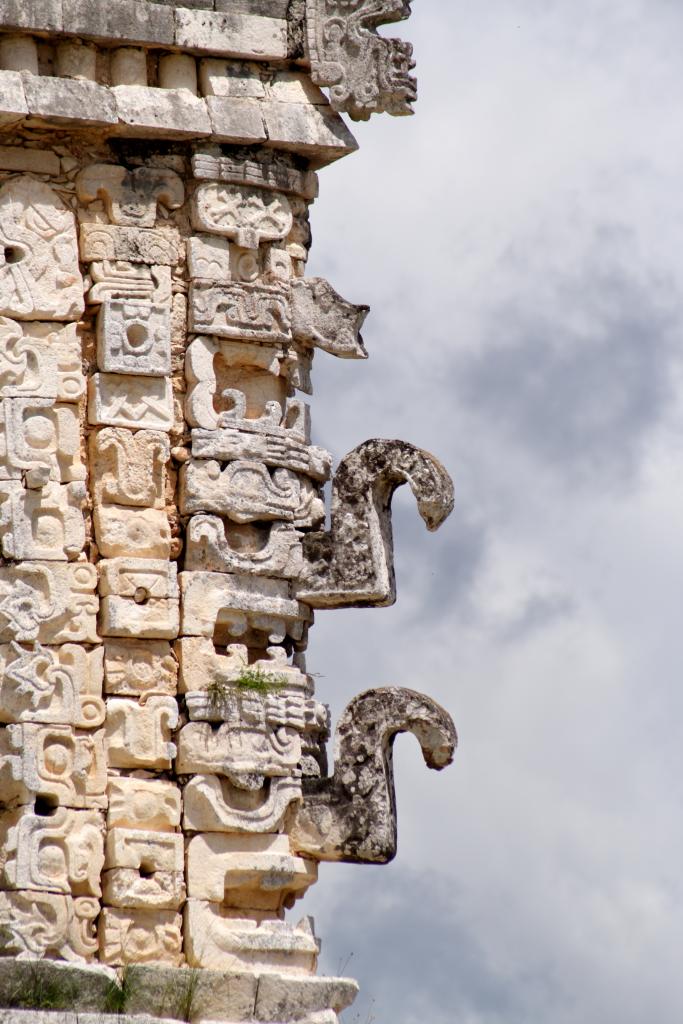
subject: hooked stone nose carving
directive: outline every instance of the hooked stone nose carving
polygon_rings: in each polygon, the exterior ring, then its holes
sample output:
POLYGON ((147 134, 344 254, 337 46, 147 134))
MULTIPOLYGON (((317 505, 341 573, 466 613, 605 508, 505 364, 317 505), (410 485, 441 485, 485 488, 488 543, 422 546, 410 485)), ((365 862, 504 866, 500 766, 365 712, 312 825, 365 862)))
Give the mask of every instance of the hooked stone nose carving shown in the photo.
POLYGON ((452 762, 457 742, 456 730, 450 715, 431 698, 406 688, 380 688, 364 692, 351 701, 339 721, 335 736, 335 773, 327 779, 303 778, 304 803, 297 811, 290 834, 292 846, 296 851, 323 861, 342 861, 356 863, 387 863, 395 857, 397 845, 397 822, 393 773, 392 750, 396 734, 412 732, 419 741, 427 766, 439 771, 452 762))
POLYGON ((393 604, 396 598, 391 517, 391 500, 396 489, 403 484, 409 484, 417 500, 419 512, 430 531, 436 530, 453 510, 453 483, 447 472, 434 456, 406 442, 374 439, 364 442, 342 460, 334 477, 331 508, 331 530, 309 533, 304 539, 304 570, 296 595, 313 607, 370 606, 385 606, 393 604))

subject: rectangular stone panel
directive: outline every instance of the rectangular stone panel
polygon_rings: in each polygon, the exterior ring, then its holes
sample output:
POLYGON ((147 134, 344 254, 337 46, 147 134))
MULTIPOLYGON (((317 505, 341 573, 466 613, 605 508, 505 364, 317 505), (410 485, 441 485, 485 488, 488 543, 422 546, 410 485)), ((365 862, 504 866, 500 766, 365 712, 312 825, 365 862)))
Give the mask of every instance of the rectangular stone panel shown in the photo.
POLYGON ((75 896, 99 897, 101 893, 100 876, 104 862, 104 821, 101 812, 90 810, 74 810, 61 807, 49 816, 35 814, 31 807, 22 807, 16 810, 0 812, 0 889, 7 889, 53 891, 75 896))
POLYGON ((4 806, 9 807, 34 803, 39 797, 47 807, 96 808, 106 806, 106 765, 102 731, 92 732, 76 730, 68 725, 22 724, 8 725, 0 728, 0 790, 4 806))
POLYGON ((80 643, 99 643, 96 625, 98 601, 95 591, 97 583, 97 571, 94 566, 84 562, 65 564, 57 562, 25 562, 12 566, 0 566, 0 643, 37 641, 43 644, 80 643))
POLYGON ((127 374, 145 376, 168 376, 171 370, 171 336, 170 309, 166 306, 156 306, 151 303, 135 300, 113 299, 102 303, 98 314, 97 327, 97 357, 99 369, 108 373, 127 374))
POLYGON ((0 722, 15 723, 31 722, 48 725, 62 724, 85 728, 94 728, 103 724, 105 709, 102 693, 103 667, 102 647, 89 651, 79 644, 65 644, 55 647, 45 647, 37 643, 24 646, 14 643, 0 646, 0 722))
POLYGON ((88 382, 89 401, 88 406, 89 422, 93 425, 109 425, 137 429, 170 430, 173 425, 173 411, 171 381, 164 377, 137 377, 111 373, 95 373, 88 382))
POLYGON ((169 642, 164 640, 110 640, 105 641, 104 653, 105 692, 110 695, 121 696, 146 697, 152 694, 174 696, 177 689, 178 667, 169 642))
POLYGON ((178 708, 174 697, 153 695, 146 698, 144 702, 123 698, 108 698, 106 710, 105 735, 108 763, 112 768, 164 770, 169 769, 176 754, 176 746, 171 741, 172 732, 178 726, 178 708))

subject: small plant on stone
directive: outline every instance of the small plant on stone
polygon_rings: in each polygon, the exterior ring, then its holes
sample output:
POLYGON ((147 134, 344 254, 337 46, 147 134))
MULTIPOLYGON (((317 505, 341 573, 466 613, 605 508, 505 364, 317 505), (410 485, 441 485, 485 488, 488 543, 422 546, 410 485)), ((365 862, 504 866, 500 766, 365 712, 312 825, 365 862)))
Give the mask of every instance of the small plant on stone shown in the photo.
POLYGON ((78 995, 77 986, 73 979, 68 977, 65 971, 48 967, 41 961, 25 961, 18 970, 19 975, 15 986, 6 999, 6 1008, 34 1010, 72 1010, 78 995))
POLYGON ((130 965, 126 964, 121 968, 117 978, 110 981, 104 1000, 104 1009, 106 1013, 117 1014, 125 1013, 136 985, 135 979, 130 965))
POLYGON ((237 678, 229 682, 220 680, 212 681, 207 688, 207 697, 212 710, 217 711, 230 706, 243 695, 249 693, 266 696, 276 693, 283 689, 287 682, 286 678, 281 675, 273 675, 256 668, 245 668, 237 678))
POLYGON ((190 1022, 195 1008, 195 1002, 201 973, 199 968, 189 968, 182 971, 183 983, 179 988, 177 995, 177 1002, 173 1017, 186 1022, 190 1022))

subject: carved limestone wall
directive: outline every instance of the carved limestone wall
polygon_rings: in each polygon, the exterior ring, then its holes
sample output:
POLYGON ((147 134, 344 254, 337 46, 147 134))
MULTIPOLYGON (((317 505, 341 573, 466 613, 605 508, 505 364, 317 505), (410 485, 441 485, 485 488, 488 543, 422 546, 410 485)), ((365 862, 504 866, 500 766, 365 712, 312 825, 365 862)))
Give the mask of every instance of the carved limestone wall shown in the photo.
POLYGON ((305 4, 188 0, 187 6, 142 0, 46 0, 30 5, 0 0, 0 1008, 32 1005, 25 986, 53 983, 70 992, 64 1009, 155 1014, 165 1019, 333 1024, 356 993, 353 981, 315 976, 319 945, 310 919, 286 915, 316 880, 318 861, 386 862, 395 854, 397 833, 390 747, 397 732, 413 731, 431 768, 449 764, 457 741, 450 717, 427 697, 401 689, 374 690, 356 697, 337 726, 334 768, 328 771, 329 709, 318 699, 305 656, 314 607, 388 604, 395 599, 390 507, 395 487, 409 483, 428 528, 436 529, 453 509, 452 482, 436 458, 403 441, 365 441, 333 471, 331 455, 312 441, 309 397, 315 350, 344 359, 367 358, 360 331, 369 309, 343 299, 326 280, 306 277, 310 205, 318 195, 317 170, 356 147, 337 109, 363 118, 373 111, 405 112, 413 94, 408 48, 377 36, 377 26, 408 14, 406 2, 307 0, 305 4), (324 484, 332 478, 331 529, 325 530, 324 484), (37 975, 20 965, 41 960, 37 975))

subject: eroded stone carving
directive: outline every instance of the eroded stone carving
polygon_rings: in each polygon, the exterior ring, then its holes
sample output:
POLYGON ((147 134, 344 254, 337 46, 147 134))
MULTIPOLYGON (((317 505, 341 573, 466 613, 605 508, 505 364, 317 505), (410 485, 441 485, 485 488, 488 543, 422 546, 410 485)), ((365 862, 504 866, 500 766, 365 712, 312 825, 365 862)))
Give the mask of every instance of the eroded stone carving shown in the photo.
POLYGON ((178 710, 176 702, 171 696, 150 695, 142 702, 121 698, 108 698, 105 731, 108 761, 112 767, 122 768, 169 769, 177 748, 170 738, 178 723, 178 710))
POLYGON ((34 722, 44 724, 61 724, 87 728, 97 727, 103 723, 105 710, 102 696, 102 648, 96 648, 90 652, 75 644, 64 644, 58 647, 45 647, 37 643, 25 648, 14 642, 0 647, 0 721, 4 723, 34 722))
POLYGON ((108 813, 107 822, 109 829, 120 827, 128 829, 139 829, 157 832, 172 832, 180 825, 181 811, 180 791, 173 783, 153 778, 117 776, 110 778, 107 791, 108 797, 108 813))
POLYGON ((175 563, 159 559, 150 559, 120 557, 103 560, 99 563, 100 571, 99 590, 102 597, 101 606, 100 630, 103 636, 160 639, 174 639, 178 634, 179 610, 177 568, 175 563))
POLYGON ((172 653, 170 644, 163 640, 128 641, 124 640, 107 640, 104 646, 104 660, 105 690, 108 695, 145 697, 151 694, 174 695, 177 687, 178 665, 172 653))
POLYGON ((133 374, 147 376, 162 376, 170 374, 171 364, 170 310, 165 306, 157 306, 144 302, 119 299, 103 301, 98 317, 97 337, 98 347, 98 365, 100 370, 121 374, 133 374))
POLYGON ((94 593, 97 582, 97 573, 94 566, 80 562, 66 565, 54 562, 24 562, 14 567, 0 566, 0 643, 14 641, 23 642, 37 640, 45 645, 72 642, 97 643, 99 639, 96 629, 97 598, 94 593))
POLYGON ((157 204, 162 203, 169 209, 176 209, 183 204, 185 195, 183 183, 179 176, 168 169, 143 166, 130 170, 120 165, 108 164, 94 164, 81 171, 77 178, 77 194, 81 202, 89 203, 99 198, 103 200, 109 217, 113 224, 146 228, 154 227, 157 214, 157 204))
POLYGON ((275 344, 289 341, 291 337, 290 306, 287 293, 281 287, 256 284, 235 283, 219 285, 212 282, 194 281, 190 288, 190 326, 193 331, 223 337, 275 344))
POLYGON ((416 80, 409 74, 414 66, 411 44, 399 39, 388 39, 378 34, 377 27, 405 19, 411 14, 409 0, 339 0, 306 0, 306 16, 312 80, 320 86, 329 86, 330 101, 335 110, 346 112, 355 120, 367 120, 372 113, 387 112, 394 115, 410 114, 417 95, 416 80))
POLYGON ((211 182, 199 186, 194 194, 192 205, 193 224, 196 228, 225 236, 244 248, 257 249, 262 242, 282 240, 289 234, 293 221, 290 203, 284 195, 270 191, 211 182))
POLYGON ((301 581, 295 587, 297 595, 313 607, 374 606, 390 605, 396 600, 390 507, 393 493, 400 484, 409 483, 418 503, 418 509, 429 530, 437 529, 453 509, 453 484, 446 471, 433 456, 405 442, 399 441, 371 440, 362 444, 342 460, 334 476, 330 533, 310 533, 303 539, 305 566, 301 581))
POLYGON ((63 320, 78 319, 83 310, 83 285, 78 263, 78 250, 74 215, 65 205, 53 189, 41 182, 27 176, 11 180, 0 189, 0 314, 22 320, 63 320))
POLYGON ((164 507, 165 467, 170 458, 170 443, 167 435, 162 432, 143 429, 135 432, 125 429, 108 428, 91 434, 90 447, 94 478, 94 496, 96 502, 158 509, 164 507))
POLYGON ((291 290, 292 314, 292 332, 297 341, 343 358, 368 358, 360 331, 369 311, 369 306, 351 304, 342 298, 327 281, 321 278, 292 281, 291 290))
POLYGON ((138 558, 166 559, 170 557, 171 547, 171 532, 166 514, 162 510, 142 508, 129 508, 111 505, 95 507, 94 516, 95 537, 100 554, 104 557, 110 558, 128 555, 138 558))
POLYGON ((104 861, 104 822, 100 812, 89 810, 72 810, 61 806, 49 817, 35 814, 30 806, 0 813, 0 885, 5 889, 54 891, 74 896, 100 897, 101 893, 100 875, 104 861))
POLYGON ((3 557, 12 560, 72 560, 78 557, 85 544, 85 524, 83 515, 86 499, 85 485, 80 482, 61 485, 56 483, 50 483, 38 490, 27 490, 20 481, 0 481, 0 541, 3 557))
POLYGON ((103 907, 98 922, 98 938, 101 960, 111 965, 132 964, 163 963, 179 967, 182 957, 181 917, 175 911, 103 907))
POLYGON ((96 373, 90 378, 88 386, 89 395, 88 410, 89 422, 94 425, 107 425, 127 427, 133 429, 170 430, 173 425, 172 389, 170 381, 163 377, 151 377, 139 378, 113 373, 96 373))
POLYGON ((0 730, 0 782, 3 806, 10 807, 34 803, 37 796, 46 799, 56 806, 76 808, 95 808, 105 806, 106 770, 102 732, 77 731, 71 726, 23 723, 7 725, 0 730))
POLYGON ((27 488, 42 488, 50 481, 66 483, 85 479, 86 472, 80 458, 80 444, 78 411, 73 405, 56 404, 49 398, 5 398, 0 401, 0 479, 23 480, 27 488))
POLYGON ((94 933, 94 922, 100 911, 99 901, 94 898, 76 898, 52 892, 24 891, 16 892, 0 892, 0 927, 3 937, 1 955, 5 956, 14 954, 26 958, 56 957, 74 962, 92 959, 99 948, 94 933))
POLYGON ((191 517, 188 524, 186 538, 185 569, 216 572, 249 573, 279 578, 293 579, 299 576, 302 566, 301 533, 286 523, 236 524, 215 515, 202 514, 191 517))
POLYGON ((398 688, 383 688, 362 693, 352 701, 338 722, 335 738, 334 775, 326 779, 303 779, 304 802, 298 809, 290 833, 292 848, 320 860, 338 860, 361 863, 388 863, 396 854, 396 809, 393 779, 392 748, 396 734, 411 731, 419 740, 427 766, 439 770, 451 763, 457 739, 452 720, 446 711, 428 697, 410 690, 398 688))
POLYGON ((0 317, 0 398, 43 398, 66 402, 77 402, 85 391, 85 380, 81 367, 81 347, 75 324, 61 325, 34 322, 21 324, 5 317, 0 317))
POLYGON ((145 301, 161 305, 169 304, 171 297, 171 274, 169 265, 150 266, 122 260, 104 260, 91 263, 89 268, 92 285, 87 294, 88 303, 97 304, 108 300, 123 299, 145 301))
POLYGON ((183 825, 186 830, 200 832, 251 833, 273 833, 280 830, 290 806, 301 801, 301 779, 285 777, 267 777, 259 789, 245 790, 234 785, 229 779, 214 775, 196 775, 185 787, 183 797, 183 825))
POLYGON ((132 264, 141 263, 153 266, 175 266, 182 260, 183 247, 178 230, 167 228, 151 229, 110 225, 95 223, 83 223, 80 227, 79 242, 81 259, 87 263, 108 261, 112 262, 121 261, 132 264))

